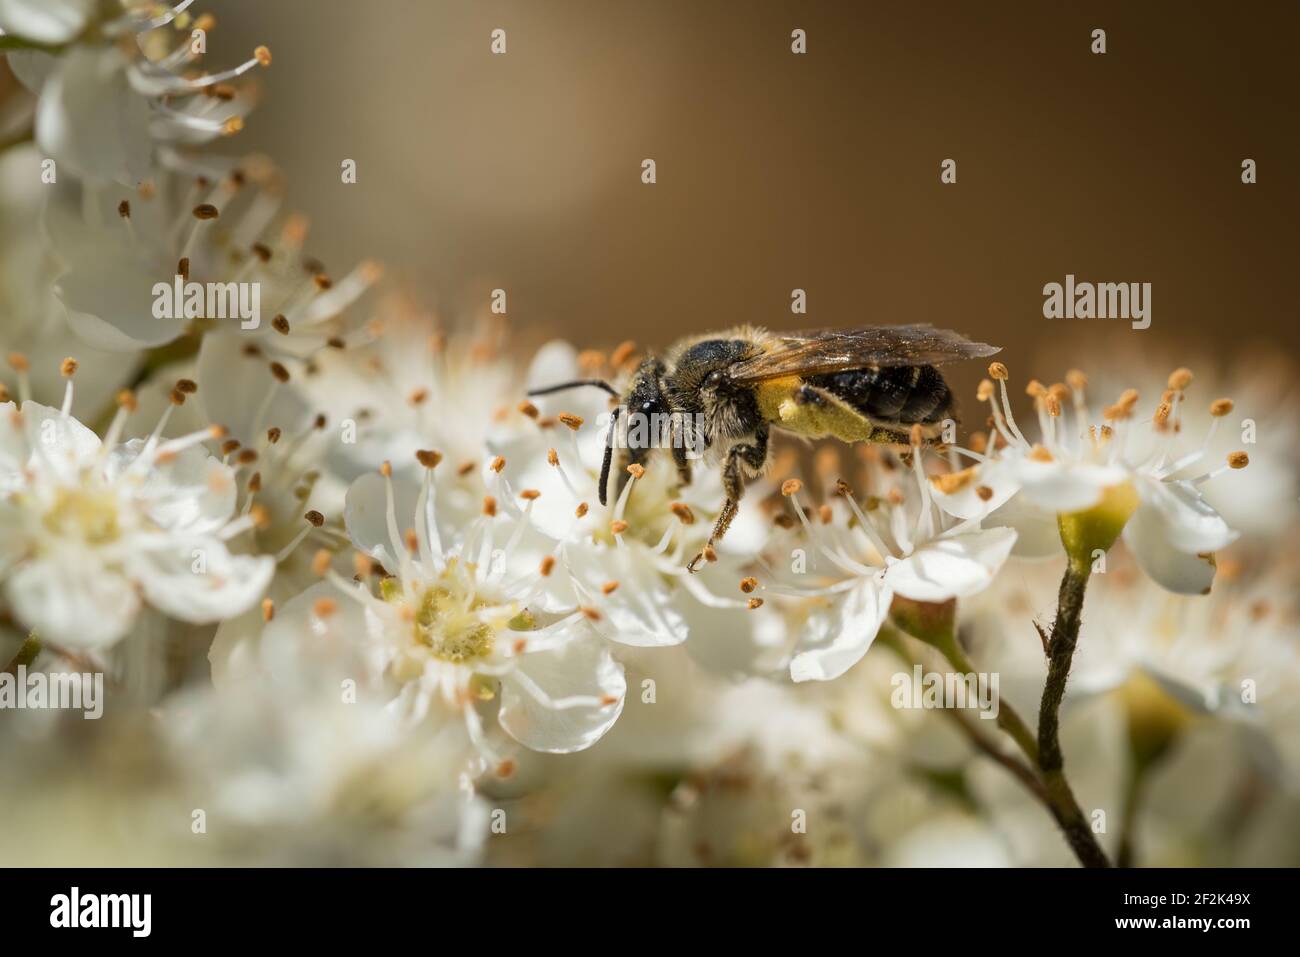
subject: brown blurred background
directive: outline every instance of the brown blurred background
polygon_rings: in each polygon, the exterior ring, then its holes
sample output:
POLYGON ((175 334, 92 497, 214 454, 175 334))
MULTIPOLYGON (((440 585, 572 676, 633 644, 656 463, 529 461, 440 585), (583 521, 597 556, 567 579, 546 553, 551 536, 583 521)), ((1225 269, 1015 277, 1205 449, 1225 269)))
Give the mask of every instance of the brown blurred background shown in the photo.
POLYGON ((493 286, 508 290, 510 317, 521 330, 556 330, 594 347, 629 338, 660 347, 677 334, 745 321, 784 327, 930 321, 1009 347, 1009 363, 1048 344, 1111 354, 1225 354, 1254 341, 1293 351, 1297 343, 1296 226, 1300 202, 1300 87, 1295 74, 1300 5, 1292 3, 1095 2, 918 3, 463 0, 216 0, 200 5, 219 17, 209 45, 214 63, 234 62, 260 42, 274 50, 262 104, 227 149, 264 149, 290 172, 290 200, 313 218, 312 251, 338 272, 360 256, 378 256, 447 315, 483 310, 493 286), (1123 321, 1043 319, 1042 286, 1068 273, 1087 281, 1152 282, 1153 325, 1140 333, 1123 321), (794 287, 808 290, 808 315, 790 314, 794 287), (944 158, 957 160, 957 185, 939 183, 944 158), (807 55, 791 54, 791 29, 807 31, 807 55), (658 184, 640 183, 642 159, 656 159, 658 184), (490 31, 507 30, 507 54, 490 53, 490 31), (1258 184, 1241 184, 1242 159, 1258 162, 1258 184), (356 186, 339 181, 345 157, 359 165, 356 186), (1108 53, 1093 55, 1090 33, 1105 28, 1108 53))

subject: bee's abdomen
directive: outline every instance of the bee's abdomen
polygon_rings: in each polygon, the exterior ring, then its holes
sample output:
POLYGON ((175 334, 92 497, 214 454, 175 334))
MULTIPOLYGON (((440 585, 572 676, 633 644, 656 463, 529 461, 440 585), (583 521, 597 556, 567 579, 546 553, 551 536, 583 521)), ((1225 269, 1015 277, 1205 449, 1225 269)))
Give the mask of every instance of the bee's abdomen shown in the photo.
POLYGON ((950 390, 939 372, 933 366, 899 366, 895 367, 871 368, 810 376, 804 380, 809 384, 827 391, 846 402, 873 421, 929 424, 941 421, 950 411, 953 403, 950 390))

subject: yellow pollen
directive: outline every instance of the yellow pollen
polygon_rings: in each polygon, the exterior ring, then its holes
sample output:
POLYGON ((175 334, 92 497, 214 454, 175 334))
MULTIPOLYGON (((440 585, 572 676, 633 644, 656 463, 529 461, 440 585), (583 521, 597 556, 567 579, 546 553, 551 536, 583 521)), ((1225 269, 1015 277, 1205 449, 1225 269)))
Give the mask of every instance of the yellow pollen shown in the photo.
POLYGON ((259 45, 254 50, 253 55, 256 60, 261 66, 266 67, 270 65, 272 61, 272 57, 271 52, 267 46, 263 45, 259 45))
POLYGON ((605 583, 601 586, 601 590, 604 595, 610 595, 619 588, 619 582, 615 581, 610 581, 605 583))
POLYGON ((796 494, 802 489, 802 482, 798 479, 793 478, 787 480, 782 483, 781 490, 782 495, 788 497, 796 494))
POLYGON ((582 417, 569 413, 559 413, 558 420, 572 430, 577 431, 583 425, 584 421, 582 417))
POLYGON ((1233 412, 1234 404, 1233 400, 1226 398, 1221 398, 1213 402, 1210 407, 1210 412, 1213 417, 1223 417, 1233 412))
POLYGON ((611 522, 610 525, 611 532, 616 535, 622 534, 624 532, 629 528, 629 524, 626 520, 616 519, 611 522))
POLYGON ((1249 458, 1247 453, 1243 451, 1236 451, 1229 454, 1227 458, 1229 466, 1233 469, 1241 469, 1246 467, 1249 463, 1249 458))
POLYGON ((1172 372, 1168 378, 1167 382, 1168 388, 1178 391, 1184 391, 1190 384, 1193 378, 1192 372, 1188 369, 1184 367, 1180 367, 1172 372))
POLYGON ((755 610, 763 606, 764 600, 759 597, 754 597, 749 599, 747 605, 750 610, 755 610))
POLYGON ((524 489, 519 494, 520 498, 528 501, 532 501, 540 498, 541 494, 540 490, 534 489, 524 489))
POLYGON ((498 456, 491 461, 490 466, 491 470, 496 473, 501 473, 506 465, 506 461, 504 457, 498 456))
POLYGON ((635 478, 640 479, 645 475, 645 469, 641 464, 634 463, 627 466, 626 471, 635 478))
POLYGON ((269 598, 264 598, 261 603, 261 607, 262 617, 264 622, 270 622, 274 617, 274 604, 273 600, 269 598))
POLYGON ((943 494, 951 495, 970 485, 977 478, 978 470, 976 466, 972 466, 957 472, 939 475, 930 476, 931 484, 943 494))
POLYGON ((1041 445, 1035 445, 1028 456, 1031 460, 1039 462, 1053 462, 1054 458, 1049 450, 1045 447, 1041 445))
POLYGON ((441 453, 435 450, 419 450, 415 453, 418 463, 427 469, 433 469, 440 463, 443 457, 441 453))
POLYGON ((1009 373, 1007 368, 1002 362, 992 362, 988 368, 988 373, 991 378, 995 380, 1006 381, 1009 377, 1009 373))
POLYGON ((541 561, 539 570, 541 575, 545 577, 550 575, 554 568, 557 560, 553 555, 546 555, 541 561))
POLYGON ((746 577, 740 581, 739 587, 742 592, 748 594, 753 592, 758 586, 758 580, 753 577, 746 577))

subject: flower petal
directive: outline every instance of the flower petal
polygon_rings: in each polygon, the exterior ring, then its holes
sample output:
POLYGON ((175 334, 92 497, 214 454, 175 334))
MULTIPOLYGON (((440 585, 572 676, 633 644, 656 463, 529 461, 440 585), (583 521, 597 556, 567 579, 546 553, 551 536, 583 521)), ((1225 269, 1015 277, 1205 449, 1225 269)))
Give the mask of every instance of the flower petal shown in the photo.
POLYGON ((150 604, 174 618, 195 623, 214 622, 245 611, 261 598, 275 570, 274 560, 267 556, 231 555, 222 541, 211 538, 196 538, 179 541, 169 537, 164 547, 134 551, 128 561, 128 569, 150 604))
POLYGON ((789 665, 792 680, 799 682, 811 680, 827 681, 839 677, 863 657, 873 642, 888 611, 893 594, 882 573, 861 582, 834 602, 830 609, 814 614, 805 624, 798 648, 789 665))
MULTIPOLYGON (((399 566, 399 554, 394 554, 394 549, 402 547, 391 542, 387 522, 387 494, 385 477, 376 472, 369 472, 352 483, 345 496, 344 517, 348 533, 357 547, 378 560, 390 571, 395 572, 399 566)), ((415 517, 418 490, 409 482, 393 478, 395 515, 399 535, 409 528, 415 517)))
POLYGON ((908 558, 890 563, 885 573, 885 579, 895 593, 915 601, 928 602, 941 602, 974 594, 986 588, 1009 555, 1018 535, 1012 528, 992 528, 945 539, 936 539, 922 545, 908 558))
POLYGON ((31 561, 21 564, 7 580, 5 592, 16 617, 43 638, 71 648, 97 648, 106 646, 121 638, 134 622, 140 606, 139 595, 127 579, 92 559, 72 558, 31 561))
POLYGON ((1205 594, 1210 590, 1215 574, 1215 567, 1212 553, 1195 554, 1180 550, 1171 544, 1169 525, 1160 509, 1144 504, 1140 505, 1123 530, 1123 538, 1145 573, 1164 588, 1178 594, 1205 594))
POLYGON ((626 681, 622 666, 615 662, 600 639, 586 634, 551 650, 527 654, 520 658, 516 670, 503 677, 499 724, 516 740, 530 749, 553 753, 569 753, 590 747, 611 728, 623 710, 626 688, 626 681), (596 699, 591 703, 572 705, 572 701, 584 698, 596 699))

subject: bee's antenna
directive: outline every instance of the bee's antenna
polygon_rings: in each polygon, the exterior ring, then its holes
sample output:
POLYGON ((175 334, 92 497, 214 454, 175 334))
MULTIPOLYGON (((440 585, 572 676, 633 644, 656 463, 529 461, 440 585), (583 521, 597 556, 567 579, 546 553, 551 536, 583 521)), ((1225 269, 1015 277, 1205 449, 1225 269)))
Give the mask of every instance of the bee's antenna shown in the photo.
POLYGON ((617 398, 621 394, 612 386, 603 380, 595 379, 575 380, 542 388, 530 390, 526 393, 529 397, 541 396, 569 389, 587 386, 597 387, 617 398))
POLYGON ((613 447, 620 410, 617 406, 613 411, 605 445, 605 449, 598 484, 598 500, 603 507, 607 504, 607 485, 611 468, 613 447))

